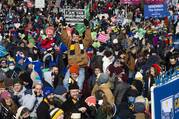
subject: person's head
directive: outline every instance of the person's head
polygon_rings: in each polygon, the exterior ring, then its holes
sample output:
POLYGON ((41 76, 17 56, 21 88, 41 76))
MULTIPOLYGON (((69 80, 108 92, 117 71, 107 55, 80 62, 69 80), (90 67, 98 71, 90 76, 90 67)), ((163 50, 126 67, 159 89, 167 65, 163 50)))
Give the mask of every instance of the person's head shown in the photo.
POLYGON ((38 83, 34 85, 34 91, 37 96, 40 96, 42 93, 42 83, 38 83))
POLYGON ((174 66, 175 65, 177 61, 175 57, 176 56, 171 56, 169 59, 169 63, 174 66))
POLYGON ((14 70, 15 67, 15 63, 13 62, 9 62, 8 65, 10 70, 14 70))
POLYGON ((15 92, 20 92, 21 91, 23 86, 22 86, 21 82, 17 79, 15 79, 13 83, 13 88, 15 92))
POLYGON ((80 38, 78 31, 74 30, 73 29, 72 35, 72 39, 77 40, 80 38))
POLYGON ((73 79, 77 79, 77 78, 79 75, 79 66, 75 64, 71 66, 70 67, 69 69, 72 80, 73 79))
POLYGON ((58 75, 59 73, 59 68, 56 66, 55 65, 52 69, 53 74, 58 75))
POLYGON ((5 81, 0 81, 0 94, 4 92, 5 90, 6 92, 6 88, 4 82, 5 81))
POLYGON ((71 83, 69 86, 69 89, 70 95, 72 99, 77 100, 79 96, 79 91, 80 93, 79 87, 77 83, 78 82, 73 82, 75 83, 71 83))
POLYGON ((47 98, 47 100, 49 104, 53 104, 54 102, 54 89, 51 87, 45 87, 43 91, 43 95, 46 100, 47 98))
POLYGON ((52 109, 50 113, 51 119, 64 119, 64 114, 63 110, 58 108, 53 108, 55 109, 52 109))
POLYGON ((5 92, 2 92, 0 96, 3 101, 4 101, 5 105, 10 106, 11 106, 12 102, 11 94, 7 91, 3 91, 5 92))
POLYGON ((161 71, 161 67, 157 64, 153 64, 150 69, 150 73, 153 77, 154 76, 160 75, 161 71))
POLYGON ((97 65, 94 69, 94 72, 97 77, 102 71, 102 69, 98 66, 97 65))
POLYGON ((7 68, 8 64, 7 66, 7 62, 6 59, 2 59, 0 63, 1 63, 1 68, 7 68))
POLYGON ((18 108, 16 115, 16 119, 30 119, 30 110, 26 107, 22 106, 18 108))

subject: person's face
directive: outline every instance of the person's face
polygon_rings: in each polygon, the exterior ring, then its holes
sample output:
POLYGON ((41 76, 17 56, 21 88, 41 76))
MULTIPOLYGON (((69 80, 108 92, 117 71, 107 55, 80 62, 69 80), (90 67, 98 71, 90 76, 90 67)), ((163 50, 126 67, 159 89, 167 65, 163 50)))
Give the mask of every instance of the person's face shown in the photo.
POLYGON ((38 96, 42 94, 42 86, 40 85, 36 85, 34 89, 35 92, 37 96, 38 96))
POLYGON ((29 112, 25 112, 22 116, 22 119, 26 119, 26 118, 30 117, 30 113, 29 112))
POLYGON ((16 92, 20 92, 22 87, 23 86, 19 83, 15 83, 17 84, 14 84, 14 89, 16 92))
POLYGON ((154 76, 155 76, 155 70, 152 66, 150 69, 150 74, 154 76))
POLYGON ((73 79, 77 79, 78 75, 79 74, 73 73, 71 73, 71 78, 73 79))
POLYGON ((73 99, 77 100, 79 95, 79 89, 73 89, 71 90, 70 91, 70 95, 73 99))
POLYGON ((0 88, 0 94, 6 91, 5 88, 0 88))
POLYGON ((99 68, 95 68, 95 75, 97 75, 101 73, 101 70, 99 68))
POLYGON ((15 67, 16 66, 12 63, 9 64, 9 69, 13 70, 15 67))
POLYGON ((37 54, 38 51, 34 49, 33 51, 35 55, 36 54, 37 54))
POLYGON ((74 36, 72 36, 74 40, 78 40, 79 38, 79 36, 75 34, 72 35, 74 36))
POLYGON ((57 75, 59 72, 58 67, 53 67, 53 73, 57 75))
POLYGON ((5 99, 5 101, 6 105, 10 106, 12 103, 12 99, 9 97, 5 99))
POLYGON ((169 60, 171 65, 175 65, 176 63, 176 59, 173 58, 169 60))
POLYGON ((52 92, 51 94, 47 96, 48 101, 51 103, 53 103, 54 99, 54 94, 52 92))
POLYGON ((6 61, 2 61, 1 63, 1 67, 5 68, 6 66, 7 68, 7 64, 6 61))

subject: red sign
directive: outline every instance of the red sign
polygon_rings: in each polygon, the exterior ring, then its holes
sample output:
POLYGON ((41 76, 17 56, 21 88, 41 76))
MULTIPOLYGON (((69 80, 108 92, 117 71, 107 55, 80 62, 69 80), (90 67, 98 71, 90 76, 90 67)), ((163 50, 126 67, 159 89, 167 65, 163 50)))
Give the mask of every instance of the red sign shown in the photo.
POLYGON ((162 0, 144 0, 144 3, 147 4, 162 4, 166 1, 162 0))
POLYGON ((52 26, 48 26, 50 27, 47 27, 46 31, 47 37, 52 38, 54 33, 54 27, 52 26))

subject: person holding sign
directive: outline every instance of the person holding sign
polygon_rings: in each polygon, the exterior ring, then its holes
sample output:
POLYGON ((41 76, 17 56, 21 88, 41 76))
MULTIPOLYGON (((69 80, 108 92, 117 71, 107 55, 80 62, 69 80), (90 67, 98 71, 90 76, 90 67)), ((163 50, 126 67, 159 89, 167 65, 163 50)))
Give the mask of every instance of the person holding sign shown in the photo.
MULTIPOLYGON (((68 47, 68 61, 69 67, 73 65, 78 65, 79 67, 79 77, 78 77, 80 82, 82 82, 79 84, 83 84, 85 78, 84 75, 85 71, 85 67, 88 65, 89 61, 88 57, 86 53, 86 49, 92 44, 91 31, 89 27, 89 21, 85 19, 84 18, 84 23, 86 27, 86 29, 83 37, 79 35, 79 34, 76 29, 72 31, 71 36, 68 35, 65 21, 64 20, 62 24, 63 26, 61 37, 63 41, 68 47)), ((64 82, 65 87, 68 89, 68 80, 70 77, 70 75, 69 70, 68 70, 65 77, 64 82)), ((84 85, 79 85, 81 91, 83 86, 84 85)))

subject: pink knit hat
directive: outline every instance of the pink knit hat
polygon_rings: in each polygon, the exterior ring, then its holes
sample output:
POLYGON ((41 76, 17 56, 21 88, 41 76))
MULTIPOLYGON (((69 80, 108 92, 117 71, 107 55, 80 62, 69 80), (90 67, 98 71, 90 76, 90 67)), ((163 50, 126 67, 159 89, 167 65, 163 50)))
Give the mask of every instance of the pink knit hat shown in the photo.
POLYGON ((2 93, 1 93, 0 97, 2 98, 0 99, 6 99, 11 98, 11 94, 7 91, 6 91, 2 93))

